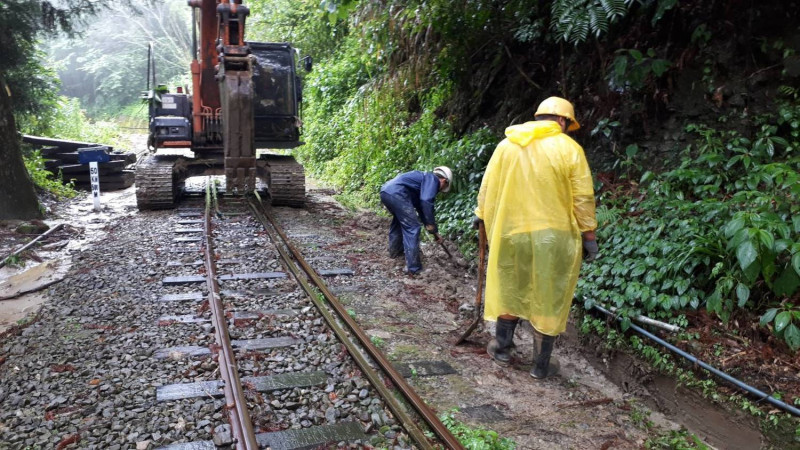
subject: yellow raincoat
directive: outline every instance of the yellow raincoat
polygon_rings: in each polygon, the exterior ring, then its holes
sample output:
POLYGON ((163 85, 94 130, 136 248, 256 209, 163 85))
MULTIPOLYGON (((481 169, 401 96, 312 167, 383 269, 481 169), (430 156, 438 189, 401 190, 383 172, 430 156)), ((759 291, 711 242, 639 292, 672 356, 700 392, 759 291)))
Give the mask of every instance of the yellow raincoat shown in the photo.
POLYGON ((484 220, 490 248, 488 261, 484 319, 495 321, 499 315, 508 314, 529 320, 540 333, 553 336, 564 332, 580 268, 582 252, 581 232, 596 229, 594 195, 591 174, 582 148, 553 121, 535 121, 509 127, 505 133, 507 137, 497 147, 485 171, 478 197, 477 216, 484 220))

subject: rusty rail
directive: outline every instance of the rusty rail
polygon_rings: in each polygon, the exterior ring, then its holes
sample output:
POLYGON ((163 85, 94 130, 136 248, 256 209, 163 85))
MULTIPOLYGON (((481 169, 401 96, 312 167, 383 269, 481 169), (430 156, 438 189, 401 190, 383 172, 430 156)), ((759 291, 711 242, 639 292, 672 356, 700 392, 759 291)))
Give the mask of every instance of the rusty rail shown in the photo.
POLYGON ((358 340, 361 345, 400 391, 408 402, 448 449, 464 450, 461 443, 453 436, 442 422, 384 356, 372 343, 368 337, 347 312, 338 299, 329 289, 317 273, 305 260, 302 255, 290 242, 287 236, 268 213, 259 199, 250 198, 250 205, 256 216, 264 225, 265 229, 292 273, 303 288, 362 370, 382 396, 391 410, 401 421, 403 425, 420 448, 427 449, 434 448, 427 438, 380 379, 374 370, 350 340, 323 302, 315 294, 305 279, 301 277, 298 270, 267 225, 269 223, 293 258, 324 297, 337 314, 337 318, 346 324, 349 330, 358 340))
POLYGON ((224 308, 221 301, 219 286, 216 277, 216 266, 214 258, 214 250, 211 236, 212 228, 211 219, 212 215, 211 208, 212 189, 216 191, 213 183, 209 180, 206 187, 206 204, 204 220, 204 261, 208 291, 208 300, 212 315, 216 341, 219 346, 218 361, 221 376, 224 382, 224 392, 232 435, 236 442, 236 450, 255 450, 259 449, 240 379, 228 331, 224 308))

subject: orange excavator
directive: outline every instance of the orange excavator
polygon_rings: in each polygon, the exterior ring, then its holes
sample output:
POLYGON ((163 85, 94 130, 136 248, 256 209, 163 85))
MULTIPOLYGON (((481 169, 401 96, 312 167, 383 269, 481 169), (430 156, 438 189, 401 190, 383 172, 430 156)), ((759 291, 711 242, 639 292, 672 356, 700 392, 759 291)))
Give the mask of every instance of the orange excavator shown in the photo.
MULTIPOLYGON (((182 87, 171 93, 164 85, 156 85, 154 57, 151 46, 148 62, 149 155, 140 162, 136 171, 136 197, 139 210, 172 208, 183 190, 185 180, 192 176, 225 175, 225 194, 242 194, 265 188, 273 205, 303 206, 305 196, 305 181, 303 168, 292 156, 257 152, 257 149, 288 149, 300 146, 302 88, 296 70, 298 52, 288 43, 262 43, 245 41, 246 19, 251 11, 238 0, 189 0, 188 4, 192 9, 192 37, 193 59, 191 65, 192 82, 191 93, 184 93, 182 87), (189 149, 192 153, 173 151, 169 149, 189 149)), ((311 70, 311 58, 302 58, 306 70, 311 70)))

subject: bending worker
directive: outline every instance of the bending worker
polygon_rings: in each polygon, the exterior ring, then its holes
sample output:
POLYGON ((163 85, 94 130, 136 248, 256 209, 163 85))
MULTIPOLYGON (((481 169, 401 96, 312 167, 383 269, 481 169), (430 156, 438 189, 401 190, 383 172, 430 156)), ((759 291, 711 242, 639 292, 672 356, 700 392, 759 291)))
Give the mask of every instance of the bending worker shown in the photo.
POLYGON ((389 211, 394 216, 389 231, 389 255, 394 258, 405 254, 406 266, 406 272, 413 275, 422 270, 419 245, 420 235, 420 222, 417 217, 417 212, 427 231, 435 235, 438 242, 442 240, 435 222, 434 203, 436 195, 440 192, 449 192, 452 181, 452 171, 447 167, 441 166, 436 168, 431 172, 413 171, 401 174, 384 184, 380 191, 381 202, 389 211))
POLYGON ((480 188, 474 226, 484 221, 490 247, 486 280, 485 320, 497 321, 495 338, 490 342, 487 352, 501 365, 509 362, 513 336, 519 319, 529 320, 535 329, 534 348, 534 364, 530 374, 535 378, 544 378, 557 372, 558 363, 549 364, 555 339, 565 328, 581 264, 582 244, 588 261, 597 256, 595 207, 592 177, 582 147, 564 133, 579 129, 571 103, 559 97, 550 97, 540 104, 535 114, 536 121, 508 127, 505 132, 506 138, 498 145, 489 162, 480 188))

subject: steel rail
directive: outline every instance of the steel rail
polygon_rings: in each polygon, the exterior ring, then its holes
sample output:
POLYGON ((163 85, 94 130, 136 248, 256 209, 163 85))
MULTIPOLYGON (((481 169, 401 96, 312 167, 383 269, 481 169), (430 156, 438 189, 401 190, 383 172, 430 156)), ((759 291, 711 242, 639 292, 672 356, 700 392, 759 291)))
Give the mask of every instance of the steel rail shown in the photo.
POLYGON ((279 243, 280 239, 270 229, 270 223, 275 231, 279 231, 270 219, 268 214, 251 203, 251 207, 277 249, 286 266, 315 305, 340 342, 345 346, 362 371, 386 402, 388 407, 399 419, 418 446, 424 449, 433 449, 423 431, 419 429, 413 420, 406 412, 385 385, 378 374, 363 356, 347 335, 345 330, 337 323, 336 319, 326 307, 306 280, 302 277, 302 273, 293 263, 293 259, 279 243))
POLYGON ((208 291, 208 300, 212 315, 212 323, 214 327, 216 341, 220 348, 218 354, 218 362, 221 376, 224 382, 223 386, 232 434, 237 450, 255 450, 259 449, 240 379, 228 331, 224 308, 221 301, 219 285, 216 276, 216 266, 214 258, 214 249, 212 241, 211 206, 211 190, 215 189, 209 180, 206 187, 206 204, 204 220, 204 261, 208 291))
POLYGON ((463 446, 449 431, 436 415, 376 347, 347 312, 338 299, 329 289, 317 273, 305 260, 302 255, 290 242, 287 236, 267 212, 260 200, 250 198, 250 205, 257 217, 261 220, 279 252, 286 261, 289 269, 307 293, 338 337, 376 388, 381 394, 394 414, 401 420, 409 433, 419 446, 426 449, 433 448, 424 434, 402 408, 358 350, 352 343, 333 316, 302 277, 282 247, 277 245, 278 241, 266 225, 265 218, 280 237, 282 242, 311 281, 323 295, 331 307, 336 311, 338 318, 346 324, 350 332, 358 339, 360 344, 385 373, 391 381, 401 392, 405 398, 444 444, 448 449, 463 450, 463 446))

